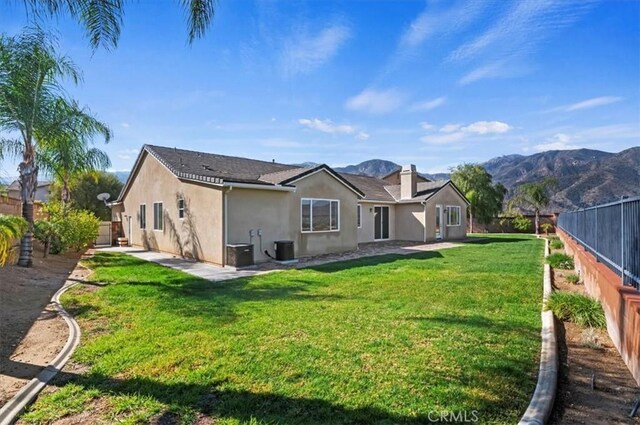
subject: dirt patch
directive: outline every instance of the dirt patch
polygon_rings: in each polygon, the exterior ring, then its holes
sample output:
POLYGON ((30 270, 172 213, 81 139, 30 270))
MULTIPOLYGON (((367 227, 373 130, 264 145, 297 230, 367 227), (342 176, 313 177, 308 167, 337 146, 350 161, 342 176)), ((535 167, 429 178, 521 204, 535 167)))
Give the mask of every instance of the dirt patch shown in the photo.
MULTIPOLYGON (((586 329, 569 322, 558 322, 558 333, 560 353, 560 370, 556 400, 550 423, 555 424, 588 424, 599 425, 622 424, 640 424, 640 418, 629 418, 628 416, 635 401, 640 394, 640 390, 616 348, 605 330, 595 329, 586 329)), ((567 270, 553 270, 553 281, 555 290, 585 293, 584 285, 568 283, 564 277, 575 272, 567 270)))
POLYGON ((26 383, 39 373, 43 367, 53 360, 63 346, 68 336, 68 328, 64 320, 59 317, 49 302, 54 293, 61 287, 67 279, 80 279, 88 272, 80 271, 71 275, 80 257, 79 253, 70 253, 42 258, 43 251, 41 246, 36 245, 34 250, 33 267, 26 268, 10 265, 0 270, 0 356, 0 406, 9 399, 26 383))

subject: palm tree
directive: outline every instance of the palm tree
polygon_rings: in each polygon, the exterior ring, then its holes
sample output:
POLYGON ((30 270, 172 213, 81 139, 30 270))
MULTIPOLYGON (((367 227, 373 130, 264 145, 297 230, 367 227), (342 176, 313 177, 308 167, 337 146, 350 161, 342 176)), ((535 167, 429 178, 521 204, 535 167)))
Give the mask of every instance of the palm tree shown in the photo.
MULTIPOLYGON (((77 20, 83 27, 91 45, 95 48, 102 46, 108 49, 116 47, 119 39, 125 8, 123 0, 23 0, 26 9, 36 16, 52 16, 69 15, 77 20)), ((187 16, 188 42, 192 43, 196 38, 201 38, 211 23, 215 14, 215 0, 178 0, 187 16)))
POLYGON ((523 184, 517 187, 515 195, 510 201, 510 206, 519 206, 528 209, 533 209, 535 213, 535 234, 539 236, 540 214, 540 210, 547 207, 550 203, 551 197, 549 193, 553 188, 557 187, 557 180, 552 177, 545 177, 542 181, 523 184))
POLYGON ((9 216, 0 214, 0 267, 4 266, 12 250, 12 244, 14 240, 21 238, 27 229, 27 223, 23 218, 15 216, 9 216))
POLYGON ((94 119, 84 110, 78 108, 76 103, 67 100, 60 83, 66 78, 77 84, 81 78, 79 70, 69 58, 58 54, 56 39, 38 28, 34 28, 16 36, 0 35, 0 150, 22 158, 18 168, 22 203, 22 214, 28 224, 28 230, 21 239, 18 265, 30 266, 32 262, 33 203, 37 183, 38 171, 37 154, 40 148, 40 142, 57 137, 62 134, 70 134, 69 125, 75 120, 65 120, 66 115, 61 113, 61 109, 67 108, 87 120, 94 119))
POLYGON ((69 204, 70 198, 70 182, 73 177, 83 173, 107 169, 111 164, 108 156, 105 152, 90 146, 94 136, 103 136, 107 143, 111 137, 111 132, 107 125, 95 119, 87 109, 79 107, 76 102, 69 103, 61 98, 54 112, 57 116, 53 120, 55 127, 44 131, 39 143, 38 161, 42 169, 50 174, 61 186, 61 200, 65 208, 69 204))

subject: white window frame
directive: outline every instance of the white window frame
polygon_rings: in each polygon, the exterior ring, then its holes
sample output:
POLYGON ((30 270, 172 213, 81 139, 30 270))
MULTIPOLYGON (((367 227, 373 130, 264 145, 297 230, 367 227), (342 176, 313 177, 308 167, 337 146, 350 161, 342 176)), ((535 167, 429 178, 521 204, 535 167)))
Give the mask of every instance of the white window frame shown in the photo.
POLYGON ((139 218, 139 229, 142 230, 146 230, 146 223, 147 225, 146 216, 146 203, 141 203, 143 204, 139 204, 139 212, 138 210, 139 218), (141 210, 143 206, 144 208, 144 215, 141 214, 141 210))
POLYGON ((164 208, 163 203, 162 201, 158 201, 153 203, 153 230, 156 231, 162 232, 164 229, 164 208), (161 219, 159 223, 159 227, 160 228, 156 227, 156 217, 156 205, 160 205, 161 217, 161 219))
POLYGON ((362 206, 361 204, 357 204, 357 228, 362 228, 362 206))
POLYGON ((184 198, 181 197, 177 199, 177 205, 178 217, 180 220, 184 220, 185 216, 185 210, 186 210, 185 206, 185 202, 184 198), (182 207, 181 208, 180 203, 182 203, 182 207))
POLYGON ((449 227, 457 227, 461 226, 461 206, 447 205, 446 208, 446 226, 449 227), (458 213, 457 218, 458 216, 458 223, 456 224, 450 224, 451 220, 451 212, 453 209, 457 209, 458 213))
POLYGON ((301 198, 300 203, 300 227, 301 233, 320 233, 339 232, 341 224, 340 204, 340 200, 336 199, 314 198, 301 198), (337 229, 321 230, 313 230, 313 201, 325 201, 329 202, 329 210, 330 214, 329 219, 329 224, 331 224, 332 216, 331 202, 337 202, 338 208, 338 212, 337 229), (310 201, 310 230, 303 230, 302 226, 303 222, 302 218, 303 211, 302 209, 304 201, 310 201))

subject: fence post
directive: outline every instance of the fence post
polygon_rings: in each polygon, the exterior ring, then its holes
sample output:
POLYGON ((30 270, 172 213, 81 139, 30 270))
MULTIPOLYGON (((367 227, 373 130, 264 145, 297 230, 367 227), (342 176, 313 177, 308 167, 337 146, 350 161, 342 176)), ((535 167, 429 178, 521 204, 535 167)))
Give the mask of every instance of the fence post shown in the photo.
POLYGON ((598 252, 599 254, 598 245, 599 234, 598 227, 598 206, 595 206, 595 254, 596 262, 599 262, 599 257, 598 252))
POLYGON ((625 240, 624 235, 625 237, 624 214, 624 198, 622 198, 620 202, 621 214, 621 282, 624 287, 625 281, 625 240))

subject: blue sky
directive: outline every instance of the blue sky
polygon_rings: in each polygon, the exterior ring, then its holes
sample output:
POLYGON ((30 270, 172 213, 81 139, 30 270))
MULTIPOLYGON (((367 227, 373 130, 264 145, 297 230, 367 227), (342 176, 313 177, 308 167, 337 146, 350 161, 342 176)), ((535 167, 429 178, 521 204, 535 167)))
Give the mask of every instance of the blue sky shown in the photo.
MULTIPOLYGON (((71 20, 61 18, 44 21, 59 32, 63 49, 85 72, 81 87, 69 87, 69 93, 111 125, 116 137, 103 147, 110 155, 115 170, 129 170, 142 144, 148 143, 291 163, 310 161, 339 166, 376 158, 415 164, 423 172, 439 172, 463 162, 481 162, 502 154, 528 154, 551 149, 595 148, 613 152, 640 145, 640 1, 586 0, 488 1, 260 1, 218 0, 215 21, 205 37, 188 46, 183 13, 175 1, 128 2, 120 44, 114 51, 91 50, 81 28, 71 20)), ((14 34, 29 22, 20 1, 1 5, 0 29, 14 34)), ((2 174, 14 174, 15 164, 4 162, 2 174)))

